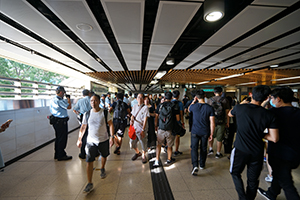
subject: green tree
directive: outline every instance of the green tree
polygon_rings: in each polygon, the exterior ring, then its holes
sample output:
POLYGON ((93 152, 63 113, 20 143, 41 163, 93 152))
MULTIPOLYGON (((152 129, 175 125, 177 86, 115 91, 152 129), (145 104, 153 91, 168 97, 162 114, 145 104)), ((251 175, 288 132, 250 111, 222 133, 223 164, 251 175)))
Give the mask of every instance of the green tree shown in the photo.
MULTIPOLYGON (((41 69, 21 63, 16 62, 8 59, 2 58, 0 56, 0 76, 3 77, 13 78, 17 78, 21 80, 27 80, 41 82, 54 84, 58 84, 62 82, 64 80, 68 78, 68 77, 41 69)), ((0 87, 0 92, 12 92, 15 90, 13 89, 3 87, 0 87)), ((11 81, 0 80, 0 84, 7 85, 13 85, 13 82, 11 81)), ((22 83, 22 86, 32 86, 32 84, 26 83, 22 83)), ((32 90, 24 89, 22 89, 22 92, 32 92, 32 90)), ((45 88, 45 86, 43 85, 39 85, 40 88, 45 88)), ((3 97, 14 97, 12 96, 0 96, 3 97)), ((41 92, 46 92, 44 91, 38 91, 41 92)))
POLYGON ((2 58, 0 56, 0 72, 1 76, 12 78, 18 78, 22 80, 27 80, 41 82, 49 83, 54 84, 58 84, 64 80, 68 78, 68 77, 55 73, 51 72, 31 66, 16 62, 8 59, 2 58))

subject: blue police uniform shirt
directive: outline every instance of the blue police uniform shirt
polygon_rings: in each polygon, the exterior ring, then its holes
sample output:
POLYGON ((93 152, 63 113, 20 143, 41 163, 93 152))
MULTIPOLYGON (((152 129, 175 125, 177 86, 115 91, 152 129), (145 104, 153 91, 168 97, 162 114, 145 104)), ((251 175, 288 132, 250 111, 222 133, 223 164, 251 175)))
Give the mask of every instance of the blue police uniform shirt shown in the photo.
POLYGON ((61 97, 57 96, 51 100, 50 109, 51 114, 55 117, 61 118, 65 118, 68 117, 67 108, 69 105, 68 100, 66 99, 62 99, 61 97))
POLYGON ((107 96, 105 99, 105 102, 109 105, 111 105, 111 101, 107 96))
POLYGON ((90 97, 88 96, 83 97, 85 98, 79 99, 74 108, 74 110, 78 111, 82 114, 83 114, 88 111, 92 109, 91 105, 90 104, 90 97))
POLYGON ((109 108, 109 104, 105 101, 106 100, 100 99, 100 103, 99 107, 102 109, 105 109, 103 108, 108 109, 109 108))

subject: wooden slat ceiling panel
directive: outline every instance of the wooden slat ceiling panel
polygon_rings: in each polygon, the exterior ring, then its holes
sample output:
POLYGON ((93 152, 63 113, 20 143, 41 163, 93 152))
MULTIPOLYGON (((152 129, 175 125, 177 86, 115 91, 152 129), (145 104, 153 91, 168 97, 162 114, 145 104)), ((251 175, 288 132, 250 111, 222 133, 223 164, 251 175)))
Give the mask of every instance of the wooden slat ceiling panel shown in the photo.
MULTIPOLYGON (((252 82, 257 82, 253 85, 262 84, 273 85, 286 83, 287 81, 270 81, 273 79, 278 79, 296 76, 300 76, 300 69, 273 69, 265 68, 267 69, 257 70, 257 71, 248 69, 232 70, 228 69, 226 70, 222 69, 218 70, 171 70, 159 80, 159 84, 170 83, 186 84, 187 83, 196 84, 200 82, 207 81, 212 81, 206 85, 235 85, 252 82), (215 79, 241 73, 245 73, 245 75, 233 78, 223 80, 219 80, 215 81, 215 79)), ((87 73, 90 76, 99 80, 112 83, 125 84, 150 84, 157 72, 156 70, 144 71, 119 71, 87 73)))

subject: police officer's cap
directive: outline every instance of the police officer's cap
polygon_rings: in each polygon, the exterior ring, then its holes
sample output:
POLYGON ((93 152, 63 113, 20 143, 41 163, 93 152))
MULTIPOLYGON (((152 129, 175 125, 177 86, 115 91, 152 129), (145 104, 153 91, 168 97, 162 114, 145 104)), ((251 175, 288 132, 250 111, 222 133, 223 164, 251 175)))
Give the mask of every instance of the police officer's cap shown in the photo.
POLYGON ((66 92, 63 86, 58 86, 56 89, 56 91, 63 91, 65 94, 66 92))

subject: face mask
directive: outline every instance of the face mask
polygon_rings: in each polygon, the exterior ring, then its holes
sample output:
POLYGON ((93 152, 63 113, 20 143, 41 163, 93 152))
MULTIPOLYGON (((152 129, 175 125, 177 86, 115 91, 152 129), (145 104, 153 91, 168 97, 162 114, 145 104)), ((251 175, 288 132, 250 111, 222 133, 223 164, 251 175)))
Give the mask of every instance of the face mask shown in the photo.
POLYGON ((274 105, 271 98, 270 103, 270 104, 272 107, 276 107, 275 103, 274 105))

